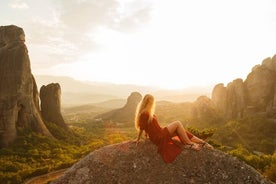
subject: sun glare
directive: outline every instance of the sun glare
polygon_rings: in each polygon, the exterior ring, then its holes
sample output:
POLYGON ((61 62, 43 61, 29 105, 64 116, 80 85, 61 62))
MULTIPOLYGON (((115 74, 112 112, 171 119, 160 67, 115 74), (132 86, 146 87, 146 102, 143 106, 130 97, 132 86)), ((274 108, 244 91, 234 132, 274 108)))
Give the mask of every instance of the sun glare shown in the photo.
MULTIPOLYGON (((50 73, 56 75, 68 75, 76 79, 88 81, 98 81, 125 84, 152 85, 172 89, 176 89, 185 88, 191 86, 207 86, 222 82, 227 83, 236 78, 240 78, 244 79, 254 65, 258 64, 266 57, 273 56, 274 52, 271 40, 271 36, 264 34, 261 38, 257 35, 263 31, 269 32, 267 14, 259 13, 255 13, 263 9, 267 9, 266 5, 250 1, 240 2, 238 7, 233 3, 224 3, 212 0, 211 2, 217 4, 220 8, 212 7, 209 2, 199 1, 176 1, 177 3, 168 3, 165 1, 155 2, 149 16, 150 18, 147 23, 133 31, 126 32, 102 26, 87 33, 89 39, 97 43, 97 48, 78 57, 77 60, 52 66, 50 73), (252 4, 245 15, 243 7, 247 7, 248 3, 252 4)), ((44 71, 49 74, 49 69, 44 71)), ((42 71, 45 69, 36 69, 42 71)))

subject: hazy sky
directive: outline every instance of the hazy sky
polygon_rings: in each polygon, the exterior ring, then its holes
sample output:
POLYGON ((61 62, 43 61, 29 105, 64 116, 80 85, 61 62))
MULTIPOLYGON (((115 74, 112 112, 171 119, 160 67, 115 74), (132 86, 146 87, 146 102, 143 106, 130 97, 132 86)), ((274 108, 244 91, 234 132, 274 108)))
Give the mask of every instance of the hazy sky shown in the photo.
POLYGON ((70 76, 79 80, 102 81, 148 85, 154 85, 169 88, 183 88, 191 86, 203 86, 214 85, 221 82, 225 84, 237 78, 245 79, 251 68, 257 64, 261 64, 262 60, 276 54, 276 0, 0 0, 0 25, 8 25, 13 24, 23 28, 26 35, 26 41, 31 61, 32 73, 37 74, 57 75, 70 76))

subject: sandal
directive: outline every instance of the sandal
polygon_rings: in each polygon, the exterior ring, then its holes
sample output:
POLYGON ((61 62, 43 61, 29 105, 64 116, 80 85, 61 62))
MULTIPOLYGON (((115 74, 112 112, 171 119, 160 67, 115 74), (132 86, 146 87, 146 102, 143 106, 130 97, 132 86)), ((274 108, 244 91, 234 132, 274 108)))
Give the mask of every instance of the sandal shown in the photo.
POLYGON ((201 150, 202 147, 200 145, 193 143, 191 144, 186 144, 185 143, 184 148, 191 149, 197 151, 201 150))
POLYGON ((201 148, 205 148, 211 150, 215 149, 214 148, 213 146, 206 142, 202 142, 204 143, 199 143, 201 144, 201 148))

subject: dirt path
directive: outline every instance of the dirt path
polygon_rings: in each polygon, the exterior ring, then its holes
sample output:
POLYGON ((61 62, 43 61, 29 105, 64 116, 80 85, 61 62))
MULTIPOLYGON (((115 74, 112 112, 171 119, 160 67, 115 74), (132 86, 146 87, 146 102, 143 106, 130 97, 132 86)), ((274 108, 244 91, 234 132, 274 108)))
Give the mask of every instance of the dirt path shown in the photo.
POLYGON ((44 175, 38 176, 30 179, 25 182, 24 184, 47 184, 48 182, 56 179, 64 173, 67 169, 62 169, 60 170, 51 172, 44 175))

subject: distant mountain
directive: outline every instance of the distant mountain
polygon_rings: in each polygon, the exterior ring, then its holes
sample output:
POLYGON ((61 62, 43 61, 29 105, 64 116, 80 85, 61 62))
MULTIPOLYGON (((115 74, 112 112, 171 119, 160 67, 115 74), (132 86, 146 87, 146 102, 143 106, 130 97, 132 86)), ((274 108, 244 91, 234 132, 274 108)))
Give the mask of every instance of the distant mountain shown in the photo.
POLYGON ((177 102, 194 101, 198 96, 203 95, 210 96, 211 87, 194 88, 190 88, 181 90, 164 90, 156 87, 144 86, 133 85, 121 84, 105 83, 97 82, 87 82, 75 80, 69 77, 59 76, 36 75, 35 77, 37 84, 39 90, 42 85, 46 85, 50 83, 59 83, 61 87, 62 98, 61 101, 63 106, 77 106, 85 104, 100 103, 111 100, 117 100, 126 99, 132 91, 137 91, 144 95, 144 94, 149 93, 153 94, 157 100, 164 100, 168 101, 177 102))

